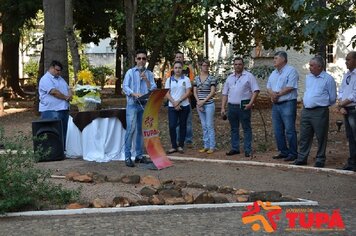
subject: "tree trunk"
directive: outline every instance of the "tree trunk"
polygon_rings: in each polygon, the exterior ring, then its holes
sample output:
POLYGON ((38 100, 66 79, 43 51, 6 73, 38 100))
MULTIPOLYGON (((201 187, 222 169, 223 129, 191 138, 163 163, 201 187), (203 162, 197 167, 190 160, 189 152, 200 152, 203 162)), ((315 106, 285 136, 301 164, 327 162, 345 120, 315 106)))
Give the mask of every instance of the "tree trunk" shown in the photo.
MULTIPOLYGON (((3 91, 5 87, 5 79, 3 79, 2 74, 2 56, 3 46, 2 41, 0 36, 0 114, 0 116, 3 111, 4 113, 4 102, 3 91)), ((2 24, 0 21, 0 35, 2 34, 2 24)), ((0 16, 1 18, 1 14, 0 12, 0 16)))
POLYGON ((65 27, 67 35, 67 38, 72 58, 73 69, 74 73, 74 83, 76 83, 77 79, 77 72, 81 70, 80 57, 78 50, 78 45, 74 31, 73 18, 73 1, 71 0, 66 0, 65 3, 65 27))
POLYGON ((126 38, 127 44, 128 58, 128 62, 129 66, 131 66, 135 65, 135 21, 134 23, 137 7, 137 0, 125 0, 124 3, 125 12, 126 20, 126 38))
MULTIPOLYGON (((12 23, 4 21, 2 24, 2 36, 7 35, 6 40, 2 40, 2 46, 3 46, 1 55, 2 59, 2 63, 1 76, 5 81, 6 87, 12 88, 14 94, 24 97, 25 95, 19 84, 19 73, 18 75, 19 67, 19 49, 20 36, 21 35, 7 31, 12 28, 8 25, 12 23)), ((4 19, 8 18, 3 15, 4 19)))
POLYGON ((122 94, 121 83, 122 85, 122 74, 121 65, 122 61, 121 60, 122 52, 121 48, 122 42, 122 36, 120 35, 117 36, 116 57, 116 63, 115 72, 115 76, 117 79, 115 83, 115 94, 121 96, 122 94))
POLYGON ((65 27, 65 1, 61 0, 43 0, 44 18, 45 25, 44 46, 44 67, 47 71, 52 60, 56 60, 60 61, 63 65, 63 69, 61 75, 69 83, 68 68, 68 58, 66 38, 65 27))

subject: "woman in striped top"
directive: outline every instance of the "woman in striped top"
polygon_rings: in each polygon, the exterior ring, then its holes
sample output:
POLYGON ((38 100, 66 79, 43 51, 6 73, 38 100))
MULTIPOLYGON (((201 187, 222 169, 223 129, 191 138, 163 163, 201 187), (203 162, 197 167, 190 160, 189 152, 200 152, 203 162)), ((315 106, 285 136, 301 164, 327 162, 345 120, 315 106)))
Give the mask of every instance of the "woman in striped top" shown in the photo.
POLYGON ((209 70, 210 62, 205 58, 201 63, 201 68, 199 76, 196 76, 194 81, 193 88, 194 95, 197 101, 197 109, 201 123, 203 132, 203 141, 204 145, 203 149, 200 149, 199 152, 203 153, 205 152, 209 154, 213 153, 215 149, 215 129, 214 124, 215 104, 213 98, 215 94, 216 88, 216 79, 209 74, 209 70))

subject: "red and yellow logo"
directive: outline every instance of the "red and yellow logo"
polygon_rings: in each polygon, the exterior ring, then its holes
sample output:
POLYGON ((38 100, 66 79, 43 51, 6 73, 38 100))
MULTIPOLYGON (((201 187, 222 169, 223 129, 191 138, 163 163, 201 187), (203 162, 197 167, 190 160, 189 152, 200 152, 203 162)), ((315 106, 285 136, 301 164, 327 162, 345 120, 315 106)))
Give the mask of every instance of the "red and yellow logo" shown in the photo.
POLYGON ((266 232, 271 233, 277 230, 277 222, 280 218, 282 216, 287 220, 288 227, 284 230, 289 231, 341 231, 345 230, 345 226, 339 209, 333 210, 331 214, 324 212, 313 212, 313 209, 297 208, 294 209, 290 208, 286 210, 284 215, 281 214, 283 209, 279 206, 272 206, 270 202, 255 201, 251 206, 247 206, 247 211, 242 214, 242 222, 245 224, 252 224, 250 228, 254 231, 259 231, 263 229, 266 232))

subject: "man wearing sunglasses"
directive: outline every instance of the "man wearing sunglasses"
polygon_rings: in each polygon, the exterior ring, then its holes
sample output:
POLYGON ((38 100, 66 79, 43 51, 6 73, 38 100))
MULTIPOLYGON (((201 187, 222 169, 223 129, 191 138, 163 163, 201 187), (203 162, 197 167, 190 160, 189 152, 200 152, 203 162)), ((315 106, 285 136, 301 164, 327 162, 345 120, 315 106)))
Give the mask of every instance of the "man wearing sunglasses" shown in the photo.
POLYGON ((68 118, 69 118, 69 102, 72 98, 72 92, 69 87, 67 83, 60 75, 63 68, 62 64, 57 60, 52 61, 48 70, 46 74, 44 74, 39 83, 39 90, 38 88, 40 102, 39 103, 39 110, 42 119, 58 119, 62 121, 62 126, 64 141, 64 143, 66 139, 68 118))
POLYGON ((139 100, 140 97, 157 88, 155 83, 154 76, 152 72, 146 69, 147 56, 147 52, 144 50, 140 50, 136 52, 136 59, 135 57, 136 66, 135 66, 127 71, 123 83, 123 90, 125 94, 127 99, 126 114, 126 122, 125 147, 125 162, 126 166, 131 167, 135 166, 131 156, 131 151, 133 136, 134 132, 137 130, 135 143, 136 155, 134 159, 136 163, 149 163, 150 161, 146 159, 143 155, 143 147, 142 122, 144 109, 144 105, 141 100, 139 100))
POLYGON ((341 86, 339 90, 338 101, 338 106, 340 113, 344 115, 344 118, 346 134, 349 144, 349 157, 347 162, 343 169, 344 170, 352 171, 356 171, 356 51, 351 51, 346 57, 346 66, 348 70, 345 74, 342 81, 341 86))

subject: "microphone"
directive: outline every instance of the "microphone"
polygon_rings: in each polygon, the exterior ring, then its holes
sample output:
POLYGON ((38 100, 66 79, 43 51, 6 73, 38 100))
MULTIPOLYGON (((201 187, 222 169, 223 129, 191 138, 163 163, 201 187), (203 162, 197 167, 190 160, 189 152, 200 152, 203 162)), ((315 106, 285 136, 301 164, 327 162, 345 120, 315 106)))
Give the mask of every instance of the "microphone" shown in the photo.
POLYGON ((146 69, 144 65, 143 67, 139 68, 140 75, 141 77, 141 81, 142 79, 141 73, 142 75, 143 71, 144 73, 146 69))

